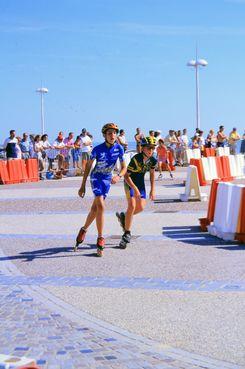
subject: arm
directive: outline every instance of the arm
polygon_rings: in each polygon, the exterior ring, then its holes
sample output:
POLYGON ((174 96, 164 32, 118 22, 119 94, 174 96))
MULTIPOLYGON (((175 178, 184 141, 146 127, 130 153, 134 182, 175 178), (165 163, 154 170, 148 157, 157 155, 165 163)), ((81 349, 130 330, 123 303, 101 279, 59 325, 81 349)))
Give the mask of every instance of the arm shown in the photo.
POLYGON ((78 194, 82 199, 85 195, 86 189, 86 184, 87 178, 90 172, 93 162, 96 159, 92 159, 87 161, 82 182, 81 186, 78 192, 78 194))
POLYGON ((125 176, 126 170, 127 172, 127 168, 124 160, 123 162, 122 160, 121 164, 121 168, 120 172, 116 175, 112 177, 111 182, 112 184, 116 184, 120 179, 121 177, 125 176))
POLYGON ((150 170, 150 182, 151 188, 149 196, 152 201, 155 199, 155 168, 151 169, 150 170))

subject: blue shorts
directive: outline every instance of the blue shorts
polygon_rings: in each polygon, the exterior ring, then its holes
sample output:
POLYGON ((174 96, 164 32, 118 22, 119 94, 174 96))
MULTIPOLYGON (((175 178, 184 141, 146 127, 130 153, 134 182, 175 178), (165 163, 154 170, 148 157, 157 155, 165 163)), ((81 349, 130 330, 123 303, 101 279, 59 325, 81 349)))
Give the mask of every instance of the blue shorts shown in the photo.
MULTIPOLYGON (((126 195, 127 198, 134 197, 134 190, 130 187, 129 187, 127 183, 124 183, 124 187, 126 195)), ((139 190, 141 197, 141 198, 146 199, 146 192, 145 188, 143 188, 139 189, 139 190)))
POLYGON ((95 197, 102 196, 105 198, 106 198, 110 189, 111 183, 111 177, 95 176, 91 176, 90 179, 92 190, 94 194, 95 197))

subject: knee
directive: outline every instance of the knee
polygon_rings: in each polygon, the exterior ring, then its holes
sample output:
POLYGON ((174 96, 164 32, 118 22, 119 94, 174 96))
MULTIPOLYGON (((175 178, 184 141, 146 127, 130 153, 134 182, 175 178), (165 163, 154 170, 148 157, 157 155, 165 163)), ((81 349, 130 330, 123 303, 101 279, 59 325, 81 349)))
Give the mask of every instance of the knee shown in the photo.
POLYGON ((91 208, 91 212, 94 212, 95 213, 97 209, 97 207, 94 203, 91 208))
POLYGON ((103 212, 105 208, 104 203, 99 202, 96 206, 96 210, 100 212, 103 212))
POLYGON ((127 209, 129 213, 133 213, 135 211, 136 205, 132 203, 129 203, 128 205, 128 209, 127 209))
POLYGON ((138 211, 141 212, 144 210, 145 205, 141 204, 138 206, 138 211))

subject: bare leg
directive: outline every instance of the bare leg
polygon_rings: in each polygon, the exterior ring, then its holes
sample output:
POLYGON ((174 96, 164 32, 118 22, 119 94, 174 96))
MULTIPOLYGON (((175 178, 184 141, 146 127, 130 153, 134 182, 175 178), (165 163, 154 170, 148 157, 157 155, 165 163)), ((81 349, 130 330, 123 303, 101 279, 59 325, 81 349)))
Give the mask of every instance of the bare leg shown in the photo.
POLYGON ((87 229, 92 223, 96 217, 97 210, 96 199, 98 198, 95 198, 92 204, 90 211, 87 216, 85 223, 83 227, 86 231, 87 229))
POLYGON ((125 231, 130 231, 132 223, 134 212, 136 208, 136 201, 134 197, 129 197, 128 199, 127 197, 128 205, 127 210, 125 214, 125 231))
POLYGON ((136 205, 135 210, 133 215, 135 215, 143 211, 145 207, 146 203, 146 200, 142 198, 136 200, 136 205))
POLYGON ((58 157, 58 168, 59 170, 63 168, 64 160, 64 156, 61 154, 59 154, 58 157))
POLYGON ((98 237, 102 237, 103 233, 104 223, 104 213, 105 207, 104 200, 103 196, 99 196, 95 198, 96 208, 96 222, 98 234, 98 237))
POLYGON ((162 174, 162 162, 159 161, 158 164, 159 175, 162 174))
POLYGON ((141 199, 136 199, 133 197, 131 197, 127 199, 128 203, 127 212, 126 210, 125 217, 125 229, 126 231, 130 231, 132 224, 134 214, 135 215, 143 211, 145 207, 146 201, 147 200, 140 198, 141 199))
POLYGON ((82 163, 82 172, 84 173, 87 161, 88 160, 84 160, 83 158, 82 163))

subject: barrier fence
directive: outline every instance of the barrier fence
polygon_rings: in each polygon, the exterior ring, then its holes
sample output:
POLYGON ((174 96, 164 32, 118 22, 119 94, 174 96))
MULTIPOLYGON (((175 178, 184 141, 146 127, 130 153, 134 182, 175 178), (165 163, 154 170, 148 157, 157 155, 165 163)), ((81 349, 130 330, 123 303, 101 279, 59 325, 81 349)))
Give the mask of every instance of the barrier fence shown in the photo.
POLYGON ((207 216, 208 217, 199 219, 202 232, 203 231, 207 231, 211 234, 225 240, 236 240, 242 243, 245 243, 245 185, 221 181, 217 180, 213 180, 210 195, 207 216))
POLYGON ((190 165, 193 165, 197 167, 198 175, 200 186, 204 186, 211 183, 213 179, 220 179, 232 180, 235 178, 244 178, 245 165, 244 154, 239 154, 237 155, 222 156, 210 157, 205 157, 198 159, 194 159, 194 158, 190 160, 190 165))
POLYGON ((6 161, 2 160, 0 162, 0 184, 13 184, 27 182, 34 182, 39 181, 38 164, 37 159, 29 159, 25 161, 22 159, 17 159, 11 160, 6 161))

